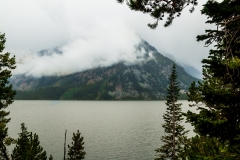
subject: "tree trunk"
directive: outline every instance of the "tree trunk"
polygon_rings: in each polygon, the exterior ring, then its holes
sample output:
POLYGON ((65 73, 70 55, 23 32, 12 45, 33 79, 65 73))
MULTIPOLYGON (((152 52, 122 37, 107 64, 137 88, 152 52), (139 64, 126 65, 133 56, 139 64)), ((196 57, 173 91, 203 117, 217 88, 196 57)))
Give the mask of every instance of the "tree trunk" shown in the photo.
POLYGON ((5 159, 6 157, 6 160, 10 160, 10 157, 9 159, 6 149, 6 147, 2 142, 1 146, 1 150, 4 156, 5 159))
POLYGON ((176 155, 175 150, 175 104, 173 104, 173 147, 172 156, 173 160, 175 160, 175 153, 176 155))
POLYGON ((66 138, 67 130, 65 130, 65 134, 64 147, 64 158, 63 159, 65 160, 66 154, 66 138))

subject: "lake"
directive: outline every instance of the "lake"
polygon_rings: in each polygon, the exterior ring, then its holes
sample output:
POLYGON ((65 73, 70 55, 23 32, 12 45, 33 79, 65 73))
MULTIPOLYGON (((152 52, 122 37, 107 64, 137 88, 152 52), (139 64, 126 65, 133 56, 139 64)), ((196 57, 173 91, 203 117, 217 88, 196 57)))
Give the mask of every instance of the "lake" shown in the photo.
MULTIPOLYGON (((67 129, 67 144, 71 144, 72 133, 79 130, 84 138, 86 155, 86 160, 124 160, 128 159, 135 160, 147 160, 155 158, 155 149, 162 145, 160 138, 164 135, 164 131, 161 125, 164 123, 162 116, 166 108, 164 101, 16 101, 7 108, 10 112, 11 120, 9 124, 9 135, 14 138, 17 138, 20 131, 20 124, 24 122, 29 131, 38 134, 42 146, 49 156, 52 153, 54 160, 59 160, 63 159, 64 137, 65 129, 67 129)), ((178 101, 184 105, 182 105, 183 111, 187 111, 189 109, 187 101, 178 101)), ((190 125, 186 123, 186 129, 193 129, 190 125)), ((8 150, 11 151, 12 147, 8 150)))

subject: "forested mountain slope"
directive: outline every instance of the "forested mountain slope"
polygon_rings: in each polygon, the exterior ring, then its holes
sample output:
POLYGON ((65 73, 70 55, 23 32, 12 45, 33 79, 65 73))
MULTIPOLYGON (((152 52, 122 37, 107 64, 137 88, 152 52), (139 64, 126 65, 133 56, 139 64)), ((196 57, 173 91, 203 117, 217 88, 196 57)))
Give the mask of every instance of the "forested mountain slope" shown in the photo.
MULTIPOLYGON (((143 60, 133 64, 126 64, 123 62, 107 67, 101 67, 63 76, 55 76, 36 78, 23 75, 18 75, 11 78, 12 87, 18 91, 15 99, 46 99, 59 100, 57 99, 66 100, 114 100, 137 99, 148 100, 165 99, 168 82, 168 77, 171 71, 173 61, 159 53, 155 48, 143 40, 142 43, 137 47, 145 49, 146 53, 143 60)), ((199 81, 195 78, 186 73, 182 67, 176 66, 181 87, 181 93, 186 92, 192 81, 199 81)), ((46 50, 39 52, 42 54, 46 53, 51 54, 46 50)), ((58 54, 61 54, 60 50, 58 54)))

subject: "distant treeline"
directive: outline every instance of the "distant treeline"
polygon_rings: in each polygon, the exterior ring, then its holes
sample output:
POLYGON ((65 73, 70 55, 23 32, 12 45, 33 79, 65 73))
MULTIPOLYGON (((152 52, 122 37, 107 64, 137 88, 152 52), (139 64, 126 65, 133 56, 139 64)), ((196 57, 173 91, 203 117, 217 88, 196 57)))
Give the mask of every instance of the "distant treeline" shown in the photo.
MULTIPOLYGON (((104 90, 100 92, 94 92, 95 88, 94 89, 94 85, 88 85, 88 88, 74 88, 70 89, 67 87, 51 87, 53 86, 38 89, 30 91, 17 91, 17 95, 13 98, 16 100, 165 100, 165 98, 158 98, 154 95, 148 95, 148 97, 143 97, 145 96, 141 95, 134 97, 130 96, 124 97, 120 99, 116 99, 116 98, 108 94, 108 91, 104 90)), ((182 100, 187 100, 187 95, 185 94, 180 94, 179 99, 182 100)))

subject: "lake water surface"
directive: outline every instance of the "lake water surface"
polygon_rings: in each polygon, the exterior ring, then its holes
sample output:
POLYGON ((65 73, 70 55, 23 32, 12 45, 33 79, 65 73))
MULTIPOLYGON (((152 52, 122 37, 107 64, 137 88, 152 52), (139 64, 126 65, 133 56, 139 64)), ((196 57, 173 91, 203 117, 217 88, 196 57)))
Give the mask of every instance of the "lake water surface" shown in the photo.
MULTIPOLYGON (((86 160, 147 160, 154 159, 155 151, 153 151, 161 145, 160 137, 164 135, 164 131, 161 126, 164 122, 162 116, 166 108, 164 101, 16 101, 6 109, 10 111, 11 120, 9 124, 9 135, 14 138, 17 138, 20 131, 20 125, 23 121, 25 123, 29 131, 38 134, 41 144, 48 155, 52 153, 54 160, 63 160, 64 136, 65 129, 67 129, 67 144, 71 144, 72 133, 79 130, 84 138, 86 155, 86 160)), ((187 101, 178 101, 184 105, 182 105, 183 111, 187 111, 189 109, 187 101)), ((187 123, 186 128, 191 129, 191 126, 187 123)))

